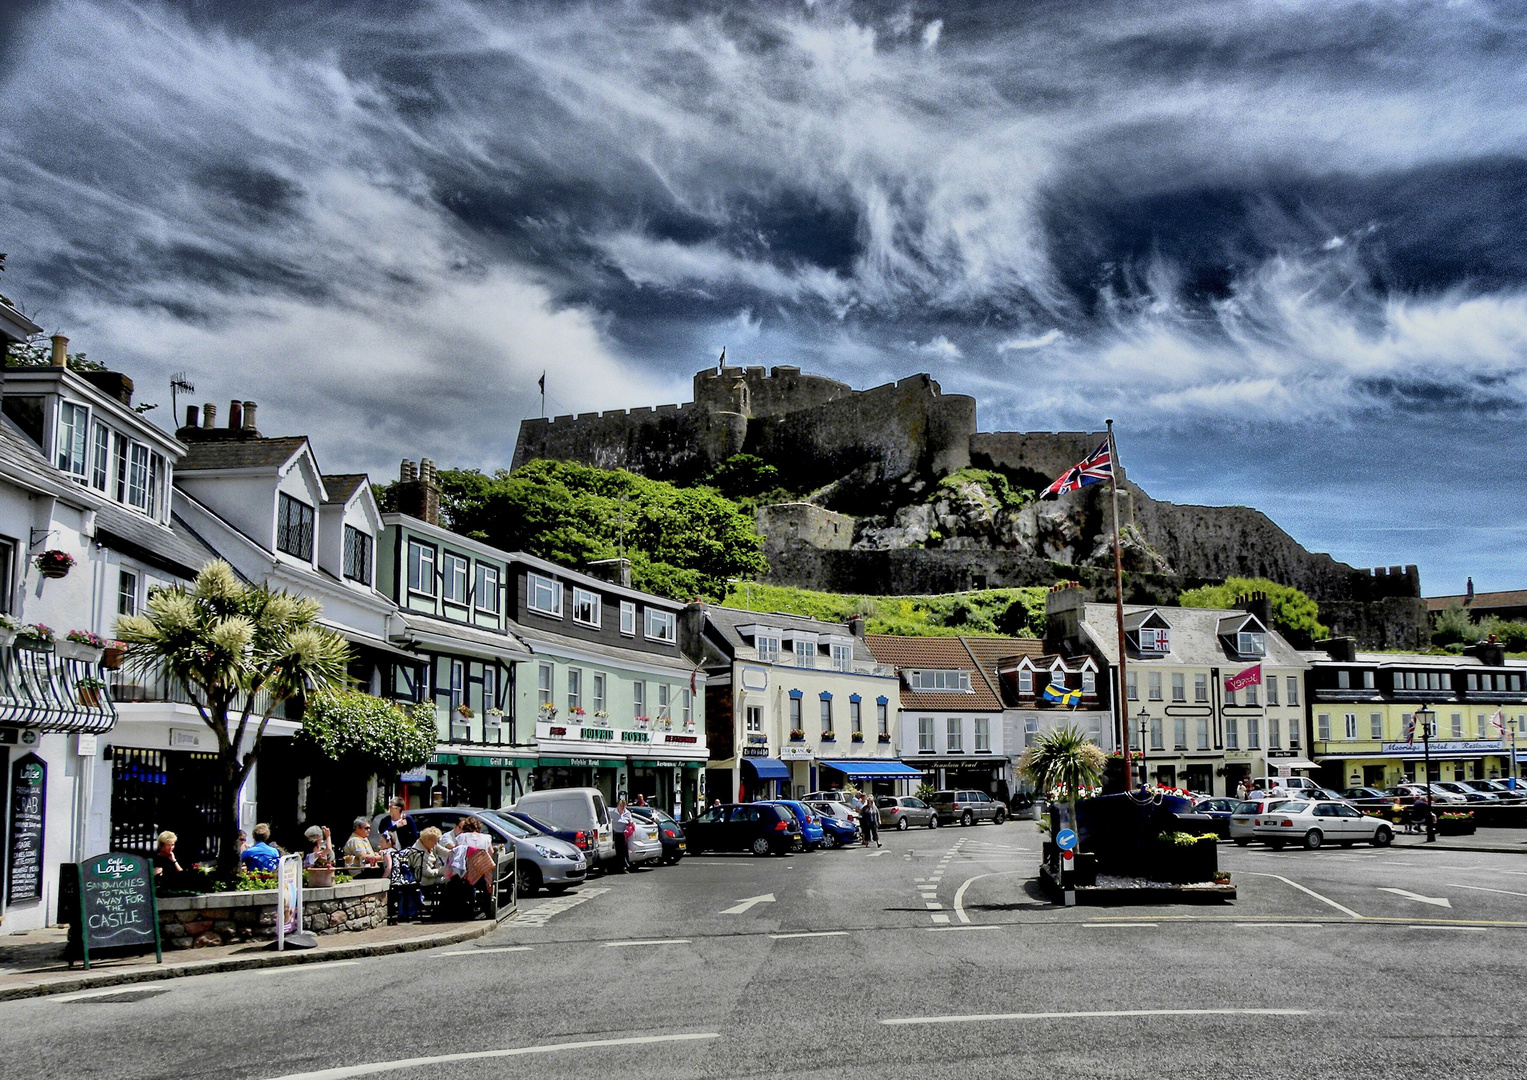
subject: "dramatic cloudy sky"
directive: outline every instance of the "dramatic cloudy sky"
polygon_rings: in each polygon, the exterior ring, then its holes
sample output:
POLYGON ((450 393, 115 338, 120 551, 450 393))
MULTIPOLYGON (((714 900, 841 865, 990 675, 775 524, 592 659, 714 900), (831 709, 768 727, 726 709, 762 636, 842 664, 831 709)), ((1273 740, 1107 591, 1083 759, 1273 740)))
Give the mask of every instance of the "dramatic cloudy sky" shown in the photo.
POLYGON ((187 370, 202 400, 258 399, 266 432, 313 434, 324 467, 391 473, 402 455, 486 466, 505 464, 543 368, 554 412, 687 400, 689 376, 725 346, 737 363, 796 363, 864 386, 921 370, 979 399, 984 428, 1090 428, 1116 416, 1125 465, 1156 497, 1262 507, 1308 546, 1358 564, 1419 562, 1428 593, 1524 586, 1527 393, 1527 18, 1521 5, 1390 0, 917 3, 495 3, 488 0, 173 3, 8 0, 0 10, 0 248, 12 255, 2 289, 89 354, 135 374, 142 399, 168 402, 168 373, 187 370))

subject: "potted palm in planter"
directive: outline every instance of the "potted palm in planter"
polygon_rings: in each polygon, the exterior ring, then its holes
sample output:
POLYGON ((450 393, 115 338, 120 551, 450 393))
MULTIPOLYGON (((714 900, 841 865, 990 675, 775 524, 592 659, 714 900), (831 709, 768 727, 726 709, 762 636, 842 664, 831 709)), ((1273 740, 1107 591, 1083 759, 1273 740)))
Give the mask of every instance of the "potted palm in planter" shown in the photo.
POLYGON ((59 657, 91 664, 99 663, 103 658, 106 646, 105 640, 92 632, 84 630, 70 630, 64 640, 57 643, 56 652, 59 657))
MULTIPOLYGON (((1068 725, 1047 730, 1040 735, 1035 745, 1025 752, 1019 768, 1034 784, 1038 791, 1057 793, 1061 799, 1054 809, 1058 819, 1054 831, 1076 827, 1076 802, 1082 790, 1096 787, 1100 784, 1106 763, 1106 756, 1102 749, 1088 738, 1078 726, 1068 725)), ((1052 853, 1052 842, 1046 842, 1047 855, 1052 853)))
POLYGON ((49 549, 38 555, 34 560, 34 564, 44 578, 64 578, 76 563, 75 557, 59 549, 49 549))

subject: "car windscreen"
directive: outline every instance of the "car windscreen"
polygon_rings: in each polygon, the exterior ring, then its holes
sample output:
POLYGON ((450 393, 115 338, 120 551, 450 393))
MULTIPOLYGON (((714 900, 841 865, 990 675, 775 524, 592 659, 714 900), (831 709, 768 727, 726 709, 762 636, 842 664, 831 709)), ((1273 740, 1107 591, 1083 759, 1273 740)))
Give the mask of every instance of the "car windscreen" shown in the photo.
POLYGON ((1272 810, 1275 809, 1283 813, 1292 814, 1299 814, 1305 812, 1310 806, 1309 802, 1292 801, 1275 804, 1268 809, 1272 810))
POLYGON ((1234 812, 1240 814, 1254 814, 1258 812, 1258 803, 1247 801, 1238 803, 1235 807, 1234 812))
POLYGON ((556 831, 555 827, 532 815, 517 811, 511 815, 505 815, 521 822, 540 833, 551 834, 556 831))
POLYGON ((486 812, 480 816, 489 824, 496 825, 512 836, 522 839, 540 835, 540 834, 523 823, 511 817, 492 812, 486 812))

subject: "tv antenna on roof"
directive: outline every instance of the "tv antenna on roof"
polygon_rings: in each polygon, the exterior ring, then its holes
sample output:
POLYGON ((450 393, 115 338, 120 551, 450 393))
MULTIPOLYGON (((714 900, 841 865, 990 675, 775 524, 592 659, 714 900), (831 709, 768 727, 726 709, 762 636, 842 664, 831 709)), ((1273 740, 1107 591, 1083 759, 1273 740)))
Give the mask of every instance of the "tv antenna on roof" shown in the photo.
POLYGON ((170 382, 170 387, 172 391, 172 424, 179 423, 180 414, 178 406, 178 392, 195 393, 195 386, 188 381, 187 373, 182 371, 172 374, 170 382))

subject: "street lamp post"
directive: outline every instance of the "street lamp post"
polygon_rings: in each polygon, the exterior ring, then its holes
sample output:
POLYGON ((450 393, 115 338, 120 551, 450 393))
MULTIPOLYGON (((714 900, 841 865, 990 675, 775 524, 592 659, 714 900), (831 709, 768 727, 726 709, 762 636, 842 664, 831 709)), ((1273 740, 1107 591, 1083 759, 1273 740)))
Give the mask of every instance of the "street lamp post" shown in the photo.
POLYGON ((1148 778, 1148 772, 1146 764, 1146 747, 1147 733, 1150 720, 1150 716, 1146 708, 1142 706, 1137 718, 1139 722, 1141 751, 1141 787, 1142 793, 1147 786, 1148 778))
POLYGON ((1513 718, 1509 721, 1511 749, 1509 764, 1509 773, 1510 781, 1508 785, 1514 792, 1518 787, 1517 746, 1517 720, 1513 718))
POLYGON ((1435 821, 1429 751, 1429 744, 1435 713, 1423 703, 1414 714, 1413 720, 1421 728, 1426 776, 1426 806, 1427 843, 1435 842, 1435 821))

